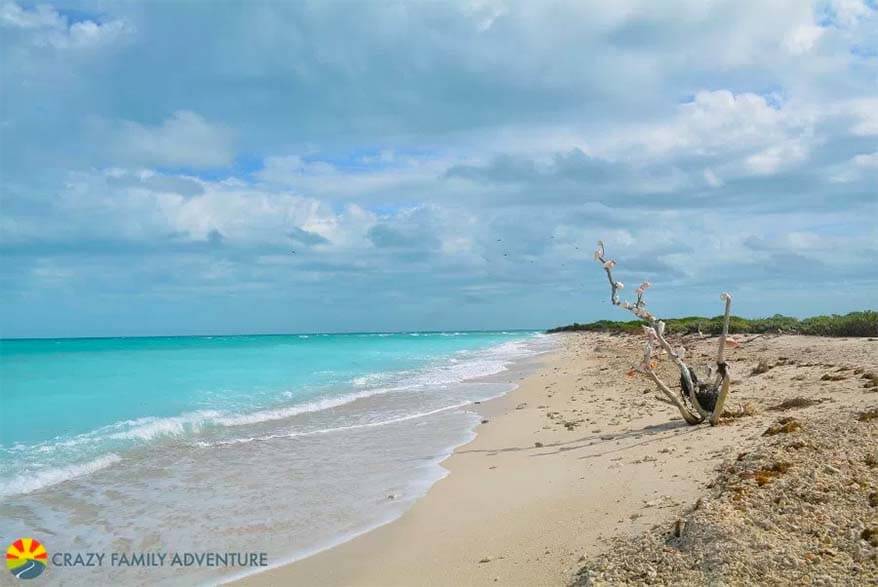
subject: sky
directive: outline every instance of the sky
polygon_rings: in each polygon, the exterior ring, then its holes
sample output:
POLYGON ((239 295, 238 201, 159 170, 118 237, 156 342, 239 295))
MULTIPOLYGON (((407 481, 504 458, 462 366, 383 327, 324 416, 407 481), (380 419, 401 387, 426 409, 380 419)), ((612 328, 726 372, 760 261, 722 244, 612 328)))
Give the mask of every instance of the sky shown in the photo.
POLYGON ((769 0, 365 2, 0 2, 0 336, 30 337, 532 328, 629 316, 611 305, 605 276, 591 254, 601 238, 627 290, 650 279, 649 308, 659 316, 721 314, 720 292, 730 291, 739 316, 838 314, 878 306, 878 9, 875 0, 769 0))

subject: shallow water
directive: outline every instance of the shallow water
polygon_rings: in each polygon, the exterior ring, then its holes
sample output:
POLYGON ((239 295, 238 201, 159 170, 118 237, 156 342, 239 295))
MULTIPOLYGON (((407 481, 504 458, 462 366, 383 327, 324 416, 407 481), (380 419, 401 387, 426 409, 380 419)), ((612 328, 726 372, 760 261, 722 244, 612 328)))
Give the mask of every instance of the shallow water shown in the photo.
MULTIPOLYGON (((422 333, 293 337, 205 337, 177 339, 106 339, 99 341, 4 341, 2 370, 4 403, 0 516, 10 537, 35 536, 52 552, 266 552, 269 565, 287 561, 331 545, 396 517, 445 473, 438 463, 456 446, 469 439, 478 420, 471 403, 506 393, 513 385, 482 377, 501 372, 515 362, 548 349, 552 339, 531 333, 422 333), (43 419, 33 430, 14 417, 36 393, 43 419)), ((45 571, 51 582, 78 584, 109 579, 146 582, 214 579, 242 571, 234 568, 54 568, 45 571)))

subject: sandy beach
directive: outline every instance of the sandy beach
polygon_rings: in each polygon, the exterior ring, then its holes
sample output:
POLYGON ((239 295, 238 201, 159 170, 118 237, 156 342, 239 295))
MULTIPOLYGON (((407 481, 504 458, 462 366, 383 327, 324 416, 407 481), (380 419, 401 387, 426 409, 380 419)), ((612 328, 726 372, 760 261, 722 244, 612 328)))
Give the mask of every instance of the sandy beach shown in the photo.
MULTIPOLYGON (((763 432, 779 415, 768 408, 792 397, 820 398, 830 403, 795 410, 797 416, 878 404, 875 388, 862 375, 878 370, 874 357, 878 342, 865 339, 827 339, 799 336, 761 336, 728 353, 734 384, 727 410, 747 414, 716 427, 686 425, 673 408, 655 400, 649 382, 627 378, 623 375, 637 356, 641 343, 637 337, 590 333, 561 335, 560 349, 545 358, 539 368, 508 395, 476 407, 484 417, 474 440, 458 450, 442 464, 450 472, 400 519, 336 547, 310 557, 245 579, 243 584, 398 585, 561 585, 573 582, 584 563, 605 552, 612 540, 624 539, 672 525, 711 485, 721 464, 748 446, 761 442, 763 432), (767 372, 755 373, 759 360, 766 362, 767 372), (826 373, 839 368, 838 376, 825 377, 826 373)), ((715 339, 688 338, 686 344, 705 364, 714 351, 715 339)), ((674 381, 670 369, 665 380, 674 381)))

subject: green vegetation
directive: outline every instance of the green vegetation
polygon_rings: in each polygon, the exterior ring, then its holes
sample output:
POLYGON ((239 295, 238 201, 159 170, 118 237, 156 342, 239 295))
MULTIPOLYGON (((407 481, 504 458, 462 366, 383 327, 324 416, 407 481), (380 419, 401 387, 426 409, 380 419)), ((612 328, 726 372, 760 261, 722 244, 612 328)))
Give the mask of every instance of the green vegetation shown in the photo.
MULTIPOLYGON (((780 333, 843 337, 855 337, 878 336, 878 311, 867 310, 843 315, 818 316, 802 319, 777 314, 771 317, 752 319, 735 316, 731 317, 729 328, 730 333, 780 333)), ((700 331, 706 335, 717 335, 721 333, 723 317, 721 315, 711 318, 693 316, 689 317, 665 319, 666 332, 677 334, 691 334, 700 331)), ((548 330, 547 333, 585 331, 639 333, 645 322, 640 320, 620 321, 601 320, 596 322, 581 324, 577 323, 548 330)))

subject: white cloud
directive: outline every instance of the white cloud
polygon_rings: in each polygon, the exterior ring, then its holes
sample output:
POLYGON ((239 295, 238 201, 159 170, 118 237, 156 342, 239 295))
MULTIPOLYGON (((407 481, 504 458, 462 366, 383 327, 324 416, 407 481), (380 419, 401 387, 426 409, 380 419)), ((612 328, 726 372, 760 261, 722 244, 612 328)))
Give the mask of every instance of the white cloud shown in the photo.
POLYGON ((823 35, 825 29, 819 26, 812 24, 804 24, 799 26, 788 34, 784 40, 784 44, 788 51, 795 55, 800 55, 809 52, 823 35))
POLYGON ((0 8, 0 22, 3 26, 24 29, 38 29, 47 28, 58 29, 66 27, 66 20, 56 11, 52 7, 45 5, 39 5, 30 11, 24 9, 14 2, 6 2, 0 8))
POLYGON ((747 157, 745 161, 748 168, 757 174, 765 175, 774 173, 782 168, 802 161, 807 157, 807 151, 802 144, 792 141, 777 145, 774 145, 747 157))
MULTIPOLYGON (((747 92, 737 93, 727 90, 702 91, 696 93, 693 99, 678 106, 675 115, 665 122, 614 129, 594 142, 593 150, 597 155, 612 159, 648 163, 670 169, 679 162, 698 158, 711 166, 699 172, 710 187, 718 187, 737 177, 752 175, 767 175, 807 160, 816 141, 814 127, 818 119, 812 109, 786 103, 776 96, 765 96, 747 92)), ((671 189, 680 189, 685 183, 674 182, 671 189)))
POLYGON ((111 42, 125 34, 128 30, 124 22, 118 20, 100 23, 89 20, 73 23, 65 34, 50 37, 50 42, 57 48, 80 48, 91 47, 111 42))
POLYGON ((705 180, 709 186, 714 187, 720 187, 723 183, 721 179, 710 169, 706 169, 703 173, 705 180))
POLYGON ((851 128, 851 132, 857 135, 865 136, 870 135, 878 135, 878 98, 865 98, 850 101, 842 107, 855 118, 855 122, 851 128))
POLYGON ((840 164, 833 166, 827 170, 827 176, 829 180, 835 183, 844 183, 848 184, 852 182, 863 181, 874 181, 869 178, 872 177, 878 179, 878 151, 871 153, 861 153, 840 164))
MULTIPOLYGON (((874 258, 871 191, 878 156, 867 138, 877 136, 873 11, 859 3, 837 3, 833 9, 798 0, 649 1, 520 3, 487 0, 470 4, 430 3, 404 9, 380 3, 332 4, 274 3, 244 15, 227 3, 183 12, 161 2, 131 8, 121 3, 86 3, 76 12, 6 3, 0 9, 4 103, 10 105, 1 129, 3 142, 18 146, 3 162, 12 203, 0 217, 0 239, 25 265, 35 258, 60 257, 74 267, 95 263, 91 276, 111 275, 144 291, 183 281, 199 294, 198 266, 212 289, 257 287, 319 299, 320 292, 289 285, 304 275, 368 300, 368 290, 400 289, 423 301, 446 296, 460 306, 459 292, 502 287, 511 280, 529 285, 507 290, 543 297, 547 307, 558 307, 558 292, 601 285, 580 273, 595 239, 604 236, 621 253, 640 250, 641 264, 627 270, 663 275, 661 261, 685 269, 663 277, 688 287, 762 286, 769 280, 797 281, 796 269, 771 255, 794 255, 832 262, 811 234, 844 235, 823 244, 840 249, 851 266, 874 258), (237 146, 265 158, 262 170, 235 180, 205 180, 234 173, 237 146), (365 267, 368 277, 357 286, 340 288, 325 265, 365 267), (131 51, 78 51, 130 36, 131 51), (226 30, 227 36, 166 35, 170 25, 185 30, 226 30), (765 247, 752 251, 741 244, 746 236, 758 237, 765 247), (131 96, 160 116, 146 121, 131 96), (136 279, 142 263, 156 269, 136 279), (404 279, 387 279, 388 272, 407 272, 404 279), (442 266, 455 266, 443 283, 442 266), (191 80, 183 89, 167 80, 191 80), (112 256, 114 272, 100 267, 112 256), (420 279, 424 295, 409 286, 420 279)), ((865 272, 857 268, 825 279, 857 279, 865 272)), ((570 316, 583 309, 578 292, 570 297, 570 316)), ((684 291, 664 282, 656 293, 684 291)), ((340 303, 331 313, 351 312, 340 303)))
POLYGON ((59 49, 81 49, 109 43, 132 31, 130 26, 121 20, 111 20, 104 22, 97 22, 89 19, 72 22, 52 7, 42 4, 29 11, 13 2, 9 2, 0 6, 0 25, 9 28, 14 28, 30 32, 32 43, 38 46, 49 46, 59 49))
POLYGON ((868 168, 878 168, 878 151, 870 154, 860 154, 855 156, 852 160, 855 165, 859 167, 868 168))
POLYGON ((835 23, 841 26, 850 27, 857 25, 859 21, 871 14, 872 10, 864 0, 831 0, 829 4, 835 23))
POLYGON ((456 161, 446 156, 404 156, 396 153, 382 152, 376 157, 368 156, 351 162, 347 169, 316 159, 304 158, 297 155, 267 157, 264 162, 263 168, 255 174, 257 178, 269 184, 313 195, 317 197, 368 200, 373 196, 392 193, 403 195, 408 191, 408 197, 421 197, 440 176, 456 161))
POLYGON ((218 167, 230 164, 234 161, 233 136, 231 131, 223 126, 212 124, 196 113, 188 111, 179 111, 157 126, 148 126, 133 122, 124 122, 116 134, 115 145, 126 160, 145 166, 188 166, 201 168, 218 167))
POLYGON ((56 213, 30 221, 23 218, 3 234, 6 243, 42 240, 48 235, 63 242, 72 243, 82 240, 125 242, 148 247, 179 246, 195 243, 223 243, 234 248, 268 247, 282 250, 294 243, 290 232, 306 231, 325 239, 303 244, 331 251, 369 248, 366 232, 377 222, 378 216, 354 204, 336 208, 314 198, 261 187, 239 180, 208 181, 179 175, 162 175, 153 171, 112 168, 101 173, 87 172, 73 174, 53 208, 56 213), (185 182, 200 184, 200 191, 178 191, 174 187, 185 182))
POLYGON ((728 90, 698 91, 692 100, 679 106, 676 115, 670 122, 642 127, 616 135, 618 146, 628 149, 633 141, 643 143, 650 153, 657 155, 683 151, 701 154, 708 154, 732 148, 737 149, 762 147, 787 137, 790 122, 786 112, 779 108, 773 108, 763 96, 751 93, 734 93, 728 90))
POLYGON ((468 12, 475 21, 480 32, 484 32, 490 29, 496 20, 507 12, 507 8, 502 0, 473 0, 463 6, 464 12, 468 12))

